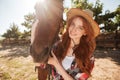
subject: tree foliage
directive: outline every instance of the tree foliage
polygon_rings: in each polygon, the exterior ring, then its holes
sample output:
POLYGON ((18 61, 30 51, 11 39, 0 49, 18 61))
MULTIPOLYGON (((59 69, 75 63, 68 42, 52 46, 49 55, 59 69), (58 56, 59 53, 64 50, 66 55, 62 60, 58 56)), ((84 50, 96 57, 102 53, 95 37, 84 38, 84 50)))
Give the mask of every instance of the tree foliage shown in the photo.
POLYGON ((21 38, 24 39, 28 38, 30 36, 30 32, 25 30, 24 31, 21 35, 21 38))
POLYGON ((2 35, 3 37, 11 39, 10 38, 18 39, 21 33, 20 32, 18 27, 14 22, 11 26, 10 24, 10 29, 6 30, 8 31, 2 35))
POLYGON ((71 0, 72 2, 72 7, 83 9, 92 9, 93 4, 88 2, 88 0, 71 0))
POLYGON ((21 25, 27 28, 27 30, 24 30, 24 32, 21 37, 22 38, 24 38, 30 36, 31 30, 32 25, 35 19, 35 17, 34 13, 30 13, 24 16, 25 21, 21 24, 21 25))
POLYGON ((2 35, 2 37, 4 37, 10 39, 11 35, 11 32, 8 28, 7 32, 2 35))
POLYGON ((31 13, 30 13, 24 16, 25 21, 20 25, 27 27, 26 28, 30 30, 32 26, 32 24, 35 18, 35 15, 31 13))
POLYGON ((119 7, 115 10, 117 11, 111 12, 108 10, 107 9, 105 15, 102 15, 101 18, 102 19, 105 21, 103 22, 105 26, 104 27, 105 30, 109 32, 112 32, 117 30, 120 26, 120 6, 117 6, 119 7))
POLYGON ((115 25, 119 27, 119 31, 120 29, 120 4, 116 10, 116 14, 117 14, 115 17, 115 21, 114 19, 115 25))

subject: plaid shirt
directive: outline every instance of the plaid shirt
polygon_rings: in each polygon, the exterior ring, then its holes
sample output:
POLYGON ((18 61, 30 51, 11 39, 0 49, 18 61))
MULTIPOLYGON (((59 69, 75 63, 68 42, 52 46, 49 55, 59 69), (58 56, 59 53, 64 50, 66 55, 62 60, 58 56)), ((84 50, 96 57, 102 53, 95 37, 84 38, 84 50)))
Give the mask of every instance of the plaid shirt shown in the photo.
MULTIPOLYGON (((76 63, 74 59, 73 61, 70 68, 65 71, 75 79, 73 80, 87 80, 89 78, 88 74, 87 74, 83 72, 78 68, 75 66, 76 63)), ((64 80, 62 76, 56 71, 55 67, 51 65, 51 69, 52 67, 50 74, 49 79, 47 77, 47 80, 60 80, 64 80)), ((91 57, 90 61, 91 60, 92 67, 94 67, 94 57, 91 57)))

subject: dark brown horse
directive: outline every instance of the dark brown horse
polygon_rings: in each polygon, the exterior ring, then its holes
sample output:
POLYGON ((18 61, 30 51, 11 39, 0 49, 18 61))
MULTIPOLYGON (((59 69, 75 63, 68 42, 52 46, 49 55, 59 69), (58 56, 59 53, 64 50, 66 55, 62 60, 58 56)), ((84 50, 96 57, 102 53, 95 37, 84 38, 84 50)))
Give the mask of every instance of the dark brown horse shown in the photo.
MULTIPOLYGON (((63 17, 62 18, 63 12, 63 0, 44 0, 45 2, 46 3, 42 3, 38 2, 35 6, 36 14, 36 19, 32 27, 31 42, 31 46, 30 51, 31 55, 33 58, 34 62, 42 63, 46 63, 48 59, 49 55, 50 57, 50 52, 53 45, 56 41, 58 37, 58 32, 59 34, 60 27, 62 27, 62 23, 63 17)), ((46 70, 39 69, 38 71, 39 75, 38 73, 39 80, 45 80, 46 76, 45 74, 46 74, 49 72, 46 70)))

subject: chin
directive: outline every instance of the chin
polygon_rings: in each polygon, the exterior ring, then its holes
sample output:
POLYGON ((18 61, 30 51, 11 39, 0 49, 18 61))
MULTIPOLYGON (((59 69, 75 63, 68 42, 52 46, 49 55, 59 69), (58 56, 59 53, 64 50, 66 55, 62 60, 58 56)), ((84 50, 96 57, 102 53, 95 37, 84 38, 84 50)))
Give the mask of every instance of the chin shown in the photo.
POLYGON ((72 39, 78 38, 75 36, 70 36, 71 40, 72 39))

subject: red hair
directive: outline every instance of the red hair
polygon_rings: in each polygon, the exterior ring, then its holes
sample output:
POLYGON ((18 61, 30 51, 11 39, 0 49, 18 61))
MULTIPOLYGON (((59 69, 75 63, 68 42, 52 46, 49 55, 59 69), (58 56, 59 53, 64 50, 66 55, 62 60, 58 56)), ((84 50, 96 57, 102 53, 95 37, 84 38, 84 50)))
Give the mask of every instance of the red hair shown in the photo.
POLYGON ((90 60, 90 56, 92 55, 96 45, 95 43, 94 32, 91 25, 90 24, 87 20, 80 16, 76 16, 72 18, 67 22, 67 26, 66 31, 63 35, 62 37, 62 41, 59 43, 55 51, 55 54, 60 61, 62 62, 62 61, 65 57, 69 46, 70 44, 70 39, 68 31, 70 25, 73 19, 79 17, 81 20, 82 18, 83 24, 83 26, 85 30, 86 34, 86 36, 82 36, 80 40, 80 42, 78 46, 74 51, 75 57, 75 61, 76 59, 77 64, 81 71, 87 73, 89 76, 90 74, 90 72, 92 68, 90 60))

